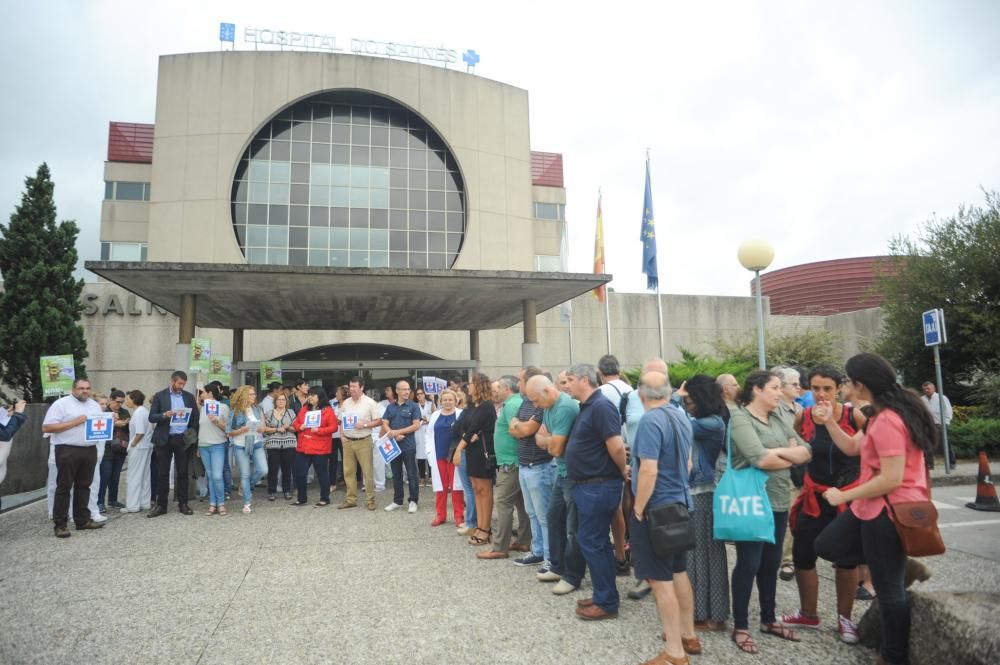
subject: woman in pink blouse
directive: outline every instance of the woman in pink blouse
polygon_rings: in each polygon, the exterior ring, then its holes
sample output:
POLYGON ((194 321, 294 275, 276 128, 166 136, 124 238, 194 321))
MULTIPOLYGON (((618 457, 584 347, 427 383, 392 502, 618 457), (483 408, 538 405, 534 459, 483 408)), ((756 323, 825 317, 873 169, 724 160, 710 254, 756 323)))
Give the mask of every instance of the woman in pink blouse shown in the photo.
POLYGON ((850 358, 845 366, 853 401, 870 401, 872 413, 862 431, 850 438, 829 415, 829 405, 813 411, 815 422, 826 426, 837 446, 846 454, 861 457, 861 471, 858 486, 848 490, 830 488, 823 496, 833 507, 850 502, 850 510, 843 511, 814 541, 817 554, 828 561, 850 561, 868 564, 879 601, 883 630, 878 663, 888 665, 906 663, 910 624, 910 610, 904 584, 904 571, 907 558, 893 524, 887 503, 929 500, 928 476, 923 460, 925 451, 932 451, 936 445, 937 431, 929 412, 917 396, 907 391, 897 383, 895 369, 881 356, 865 353, 850 358))

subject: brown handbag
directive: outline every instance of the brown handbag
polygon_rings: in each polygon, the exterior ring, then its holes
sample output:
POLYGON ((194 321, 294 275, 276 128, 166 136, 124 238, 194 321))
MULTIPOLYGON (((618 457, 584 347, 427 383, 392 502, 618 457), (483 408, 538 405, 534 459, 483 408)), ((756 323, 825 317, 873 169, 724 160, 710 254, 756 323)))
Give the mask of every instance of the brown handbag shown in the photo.
MULTIPOLYGON (((919 501, 890 503, 887 495, 883 497, 892 515, 895 528, 904 551, 908 556, 915 557, 933 556, 943 554, 946 549, 937 524, 938 512, 932 501, 919 501)), ((928 496, 931 491, 931 481, 928 470, 927 475, 928 496)))

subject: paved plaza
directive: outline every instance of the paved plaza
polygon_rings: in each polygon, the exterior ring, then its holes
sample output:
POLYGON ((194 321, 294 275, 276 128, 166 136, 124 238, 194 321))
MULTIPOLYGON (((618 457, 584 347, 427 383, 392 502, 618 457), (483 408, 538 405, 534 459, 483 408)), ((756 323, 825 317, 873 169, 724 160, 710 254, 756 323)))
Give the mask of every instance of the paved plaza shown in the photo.
MULTIPOLYGON (((54 538, 43 500, 0 514, 0 664, 38 664, 169 663, 173 665, 225 663, 399 663, 403 664, 516 663, 638 663, 658 652, 660 629, 651 597, 637 602, 623 598, 631 582, 619 577, 623 600, 619 620, 585 624, 574 616, 574 600, 589 595, 586 590, 557 598, 526 569, 505 561, 479 561, 451 523, 431 529, 431 492, 424 489, 419 513, 381 511, 391 495, 378 493, 379 510, 294 507, 257 498, 253 515, 240 514, 238 501, 229 502, 233 512, 225 518, 203 516, 206 504, 195 502, 196 515, 185 517, 174 510, 159 519, 113 513, 102 531, 73 533, 67 541, 54 538)), ((702 665, 740 663, 851 665, 874 662, 873 651, 839 644, 832 627, 832 570, 821 564, 823 629, 806 633, 798 645, 759 635, 760 656, 739 654, 726 633, 701 634, 706 653, 691 660, 702 665)), ((928 590, 1000 590, 1000 565, 952 547, 946 556, 928 560, 935 577, 921 588, 928 590)), ((795 582, 778 582, 778 612, 797 608, 795 582)), ((946 529, 946 541, 957 542, 961 529, 946 529)), ((993 515, 969 512, 965 519, 987 519, 993 515)), ((756 621, 756 599, 751 603, 751 622, 756 621)), ((856 619, 867 604, 859 603, 856 619)))

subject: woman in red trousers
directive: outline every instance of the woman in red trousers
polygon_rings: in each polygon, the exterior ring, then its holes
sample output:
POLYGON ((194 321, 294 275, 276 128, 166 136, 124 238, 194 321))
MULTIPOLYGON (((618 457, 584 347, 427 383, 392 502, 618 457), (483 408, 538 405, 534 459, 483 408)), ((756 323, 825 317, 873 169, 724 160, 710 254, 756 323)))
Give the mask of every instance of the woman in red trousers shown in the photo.
POLYGON ((450 389, 444 391, 440 396, 440 409, 430 414, 426 434, 424 438, 428 463, 431 469, 432 479, 435 496, 436 515, 431 526, 438 526, 446 522, 448 494, 452 493, 452 507, 456 525, 461 525, 464 521, 464 491, 455 474, 456 469, 452 459, 452 450, 454 438, 453 427, 462 411, 457 408, 457 395, 450 389))

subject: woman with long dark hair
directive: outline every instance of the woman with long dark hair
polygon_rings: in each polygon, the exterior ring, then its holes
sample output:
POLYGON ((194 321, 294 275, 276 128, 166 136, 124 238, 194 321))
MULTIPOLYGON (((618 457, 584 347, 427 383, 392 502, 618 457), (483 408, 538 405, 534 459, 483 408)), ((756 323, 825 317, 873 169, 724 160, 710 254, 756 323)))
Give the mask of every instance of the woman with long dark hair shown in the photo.
POLYGON ((726 427, 729 412, 723 400, 721 390, 715 380, 705 375, 697 375, 680 385, 671 400, 688 413, 693 432, 692 465, 689 476, 689 484, 694 506, 692 520, 696 543, 695 549, 689 553, 688 572, 694 593, 694 618, 696 628, 704 630, 722 630, 729 616, 729 586, 727 557, 725 543, 713 538, 713 504, 716 485, 715 472, 716 464, 725 443, 726 427))
POLYGON ((312 386, 309 391, 306 401, 296 416, 293 427, 295 431, 299 432, 294 471, 298 495, 297 500, 290 505, 303 506, 307 504, 307 476, 310 465, 314 468, 320 490, 320 500, 316 503, 316 507, 326 507, 330 502, 329 458, 332 448, 332 434, 339 429, 339 421, 332 407, 325 391, 321 386, 312 386), (306 419, 309 414, 316 411, 320 412, 319 423, 306 425, 306 419))
POLYGON ((484 374, 476 373, 470 379, 472 404, 467 418, 461 420, 461 429, 458 433, 459 444, 453 456, 453 463, 457 465, 461 464, 463 451, 466 453, 466 468, 472 484, 475 497, 477 524, 474 532, 468 541, 470 545, 485 545, 491 542, 491 521, 493 509, 493 480, 495 476, 495 456, 493 436, 497 415, 492 399, 492 386, 490 378, 484 374))
POLYGON ((742 405, 732 413, 730 421, 733 469, 739 469, 753 466, 767 473, 766 491, 772 510, 775 530, 773 543, 744 541, 736 542, 737 559, 732 574, 732 598, 734 625, 732 639, 740 650, 746 653, 758 653, 758 648, 749 632, 749 606, 752 589, 756 580, 760 612, 760 629, 762 633, 793 641, 800 641, 798 635, 776 620, 776 584, 791 497, 792 484, 789 468, 807 462, 811 456, 810 448, 777 413, 781 398, 781 380, 775 373, 757 369, 747 377, 741 396, 742 405))
POLYGON ((857 487, 845 490, 834 487, 824 491, 823 498, 834 507, 850 502, 850 509, 841 513, 815 540, 817 555, 829 561, 867 562, 878 598, 882 629, 879 662, 889 665, 907 662, 910 621, 910 611, 904 580, 907 559, 892 520, 888 504, 929 500, 929 476, 924 464, 924 454, 934 450, 938 434, 931 415, 919 398, 898 384, 895 371, 885 359, 875 354, 863 353, 849 359, 845 368, 852 400, 870 402, 871 413, 861 432, 852 437, 843 432, 826 408, 812 411, 816 423, 825 425, 836 445, 847 455, 861 456, 861 471, 857 487))

